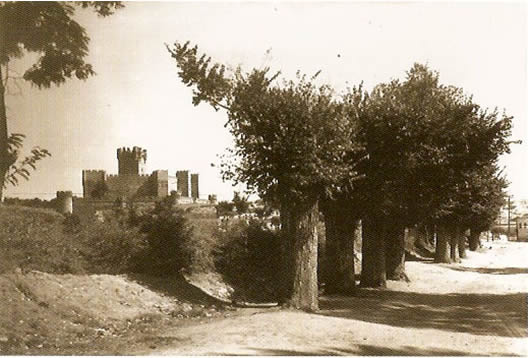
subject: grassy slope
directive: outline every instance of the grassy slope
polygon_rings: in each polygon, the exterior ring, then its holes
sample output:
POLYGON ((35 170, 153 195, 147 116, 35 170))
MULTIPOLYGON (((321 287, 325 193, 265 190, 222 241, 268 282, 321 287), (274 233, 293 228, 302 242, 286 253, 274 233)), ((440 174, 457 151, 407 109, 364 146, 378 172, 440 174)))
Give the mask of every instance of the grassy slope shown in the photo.
MULTIPOLYGON (((143 275, 122 276, 110 275, 88 275, 83 273, 97 272, 89 255, 91 247, 90 240, 105 238, 92 235, 76 236, 64 232, 63 216, 49 210, 12 206, 0 206, 0 299, 0 354, 119 354, 119 351, 142 340, 156 341, 152 336, 156 330, 165 325, 174 325, 175 318, 213 316, 221 313, 211 307, 213 302, 199 290, 188 284, 180 277, 156 278, 143 275)), ((85 230, 95 230, 89 226, 85 230)))
POLYGON ((0 248, 0 273, 12 271, 17 267, 26 270, 38 269, 42 271, 58 273, 73 272, 80 269, 74 258, 78 257, 79 246, 63 233, 63 216, 51 210, 30 208, 14 206, 0 206, 0 248))

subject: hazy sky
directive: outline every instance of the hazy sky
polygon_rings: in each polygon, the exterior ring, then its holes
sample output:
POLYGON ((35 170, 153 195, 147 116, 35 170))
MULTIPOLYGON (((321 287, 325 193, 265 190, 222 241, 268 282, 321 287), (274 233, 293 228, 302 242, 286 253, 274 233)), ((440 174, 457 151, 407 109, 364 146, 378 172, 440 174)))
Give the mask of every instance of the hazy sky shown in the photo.
MULTIPOLYGON (((10 88, 11 94, 7 98, 10 131, 26 133, 26 149, 38 144, 51 151, 53 157, 42 162, 29 181, 7 190, 7 196, 52 197, 57 190, 71 190, 82 193, 81 169, 103 169, 117 174, 116 148, 123 146, 141 146, 148 150, 147 170, 168 169, 171 174, 182 168, 200 173, 200 194, 218 193, 219 198, 231 199, 233 189, 229 183, 222 183, 217 169, 210 166, 232 141, 224 126, 226 115, 204 104, 194 108, 191 102, 191 91, 180 82, 175 63, 166 50, 164 43, 191 41, 217 61, 246 68, 270 66, 290 77, 298 70, 311 74, 322 69, 321 79, 340 89, 364 81, 367 88, 392 78, 402 78, 415 61, 425 63, 440 73, 441 82, 462 87, 482 106, 503 109, 514 118, 513 139, 524 139, 524 144, 512 146, 512 153, 501 160, 511 182, 510 191, 517 199, 528 198, 527 73, 526 69, 527 41, 527 7, 520 3, 305 3, 269 2, 253 3, 151 3, 132 2, 111 17, 99 18, 89 11, 79 11, 77 18, 91 37, 89 59, 98 75, 85 81, 73 80, 58 88, 37 90, 24 83, 10 88)), ((30 57, 16 63, 16 69, 22 73, 29 63, 30 57)))

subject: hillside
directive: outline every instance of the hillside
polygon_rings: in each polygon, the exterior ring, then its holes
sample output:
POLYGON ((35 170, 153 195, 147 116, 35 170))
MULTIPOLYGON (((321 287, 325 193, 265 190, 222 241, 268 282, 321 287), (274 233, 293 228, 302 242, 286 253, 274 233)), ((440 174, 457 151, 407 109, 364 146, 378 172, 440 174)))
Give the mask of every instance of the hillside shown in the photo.
POLYGON ((89 242, 65 231, 64 217, 50 210, 8 206, 0 206, 0 244, 3 249, 0 253, 0 301, 4 303, 0 307, 0 354, 116 354, 127 347, 133 347, 136 341, 142 342, 148 340, 153 348, 156 337, 152 333, 167 325, 183 324, 188 320, 194 320, 221 315, 225 310, 221 303, 211 298, 189 283, 182 276, 160 278, 137 274, 121 275, 93 274, 95 264, 90 261, 92 249, 89 242))

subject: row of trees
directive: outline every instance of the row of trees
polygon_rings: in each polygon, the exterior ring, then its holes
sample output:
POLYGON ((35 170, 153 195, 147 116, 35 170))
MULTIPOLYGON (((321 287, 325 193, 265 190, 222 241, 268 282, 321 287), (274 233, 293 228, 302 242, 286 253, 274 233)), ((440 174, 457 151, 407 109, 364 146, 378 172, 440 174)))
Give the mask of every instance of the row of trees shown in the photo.
POLYGON ((354 241, 357 224, 361 219, 363 231, 361 285, 372 287, 385 286, 387 279, 405 278, 404 228, 419 226, 437 231, 436 262, 446 262, 464 255, 464 244, 459 241, 465 229, 471 229, 470 247, 474 248, 479 232, 489 227, 502 203, 506 181, 496 166, 499 155, 509 152, 511 117, 499 112, 482 109, 458 88, 440 84, 438 73, 416 63, 403 81, 395 80, 377 85, 370 93, 359 86, 339 95, 328 85, 316 85, 316 76, 309 78, 298 73, 296 80, 278 80, 280 73, 271 73, 269 68, 244 71, 240 68, 230 71, 188 44, 177 43, 167 49, 178 65, 180 79, 193 90, 193 104, 208 103, 216 110, 224 109, 227 113, 227 126, 234 137, 236 162, 223 162, 223 178, 246 184, 264 199, 280 208, 282 273, 280 300, 284 304, 303 309, 318 309, 317 260, 317 237, 316 226, 320 211, 324 214, 327 236, 327 252, 333 264, 330 272, 332 292, 349 293, 354 287, 354 241))

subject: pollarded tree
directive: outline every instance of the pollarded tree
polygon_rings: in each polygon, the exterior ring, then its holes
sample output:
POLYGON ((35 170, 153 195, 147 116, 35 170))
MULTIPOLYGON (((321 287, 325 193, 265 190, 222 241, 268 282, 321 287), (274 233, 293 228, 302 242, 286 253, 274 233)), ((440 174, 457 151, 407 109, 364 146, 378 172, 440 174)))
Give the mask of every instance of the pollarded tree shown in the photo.
POLYGON ((436 139, 442 160, 435 168, 435 182, 440 183, 434 206, 435 210, 430 217, 439 229, 435 258, 436 262, 447 262, 459 259, 458 244, 463 231, 467 228, 468 216, 471 220, 471 206, 479 200, 471 194, 471 190, 487 190, 479 181, 484 180, 484 184, 489 184, 495 187, 494 192, 499 196, 504 184, 502 180, 496 181, 492 179, 497 171, 496 164, 500 155, 511 152, 509 147, 512 142, 508 140, 511 133, 511 118, 496 111, 483 110, 473 102, 471 98, 464 95, 461 90, 456 90, 456 96, 452 96, 451 104, 446 106, 447 113, 439 127, 436 139))
POLYGON ((311 78, 299 75, 295 81, 277 81, 278 74, 270 75, 268 69, 261 70, 255 69, 245 74, 240 68, 229 75, 223 65, 212 63, 210 58, 198 54, 197 47, 176 43, 169 51, 178 64, 180 77, 186 85, 193 87, 193 103, 207 102, 216 109, 222 108, 227 111, 227 126, 235 140, 234 154, 238 162, 223 166, 224 177, 245 184, 263 198, 280 204, 282 245, 282 280, 280 297, 281 303, 297 308, 313 310, 318 308, 317 267, 317 240, 316 225, 319 215, 318 200, 348 178, 353 178, 355 174, 347 163, 347 154, 356 146, 351 141, 353 128, 345 115, 342 103, 328 86, 318 86, 314 84, 315 76, 311 78))
MULTIPOLYGON (((321 200, 320 208, 324 216, 325 224, 325 266, 324 271, 325 293, 353 294, 355 287, 355 240, 361 240, 360 220, 363 212, 361 203, 358 199, 356 190, 357 182, 367 178, 358 174, 354 178, 348 178, 329 194, 321 200)), ((351 126, 358 127, 358 117, 363 116, 368 102, 367 93, 359 86, 351 89, 344 97, 345 113, 351 126)), ((350 170, 355 171, 359 164, 368 160, 364 146, 359 137, 359 128, 350 132, 353 136, 348 140, 356 146, 349 149, 347 164, 350 170)))
POLYGON ((73 19, 76 7, 86 8, 91 7, 101 16, 108 16, 116 9, 123 6, 117 1, 100 2, 82 1, 80 2, 0 2, 0 9, 0 196, 0 202, 3 197, 3 191, 8 181, 13 184, 17 184, 17 176, 28 178, 30 168, 35 169, 34 163, 50 154, 46 151, 35 147, 31 155, 17 164, 18 150, 21 146, 22 134, 9 134, 6 109, 6 93, 11 74, 9 68, 11 62, 29 53, 37 54, 37 60, 23 75, 23 79, 41 88, 49 88, 52 84, 59 85, 71 78, 85 79, 95 74, 91 65, 84 60, 88 53, 89 38, 84 28, 73 19))
POLYGON ((438 74, 429 70, 426 66, 415 64, 407 74, 406 80, 402 82, 396 80, 376 86, 371 93, 363 115, 359 117, 361 137, 365 144, 370 159, 361 164, 359 172, 366 176, 366 180, 358 185, 357 190, 363 210, 363 253, 361 282, 362 286, 385 286, 387 277, 391 279, 405 279, 405 228, 413 226, 421 221, 430 204, 430 193, 424 184, 429 180, 429 167, 434 166, 438 159, 437 150, 431 138, 442 107, 439 100, 442 90, 438 80, 438 74))
MULTIPOLYGON (((500 212, 500 208, 506 203, 506 194, 505 190, 508 185, 507 181, 501 174, 495 165, 490 165, 481 168, 473 177, 471 181, 468 189, 470 193, 470 203, 469 212, 466 217, 465 227, 469 229, 470 233, 468 240, 470 250, 475 251, 478 247, 480 243, 479 238, 481 232, 489 230, 497 218, 500 212)), ((461 258, 465 257, 464 249, 465 245, 459 248, 461 258)))
MULTIPOLYGON (((396 80, 378 86, 372 91, 364 114, 359 117, 360 129, 370 159, 359 169, 367 178, 358 188, 364 206, 362 286, 384 286, 386 278, 398 279, 405 277, 404 264, 404 229, 419 223, 432 222, 451 235, 458 225, 456 219, 461 215, 454 215, 450 210, 456 203, 456 194, 463 183, 464 174, 495 161, 500 154, 508 150, 506 138, 509 134, 510 118, 503 115, 500 119, 497 112, 484 112, 457 88, 440 84, 438 73, 430 70, 426 66, 415 64, 407 74, 405 81, 401 82, 396 80)), ((438 241, 443 246, 446 235, 441 234, 438 241)))
POLYGON ((497 165, 491 163, 462 174, 464 182, 459 186, 449 211, 446 211, 446 215, 448 214, 452 217, 452 221, 458 223, 458 227, 455 232, 451 242, 450 259, 455 260, 466 257, 465 249, 466 239, 464 233, 468 228, 470 231, 469 242, 471 250, 477 250, 479 243, 479 237, 481 232, 487 230, 491 227, 498 215, 501 207, 505 202, 507 182, 498 169, 497 165), (456 251, 458 248, 458 256, 456 251))

